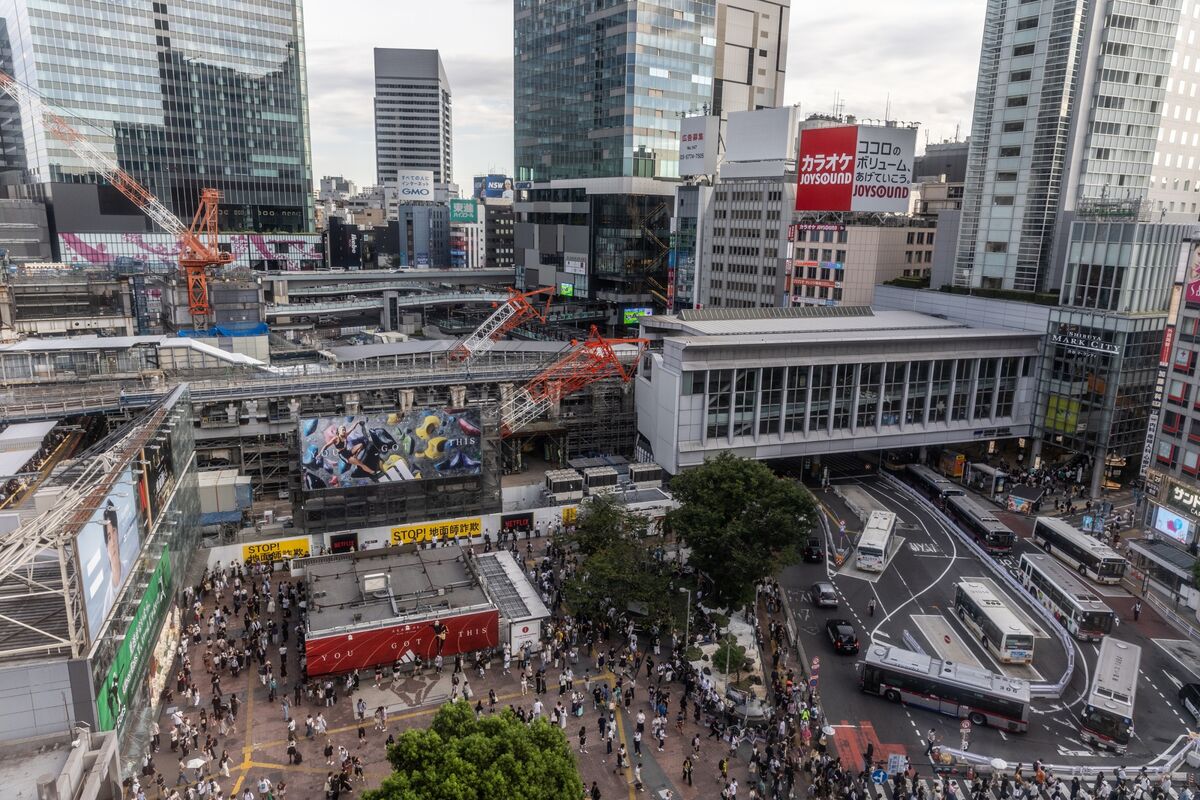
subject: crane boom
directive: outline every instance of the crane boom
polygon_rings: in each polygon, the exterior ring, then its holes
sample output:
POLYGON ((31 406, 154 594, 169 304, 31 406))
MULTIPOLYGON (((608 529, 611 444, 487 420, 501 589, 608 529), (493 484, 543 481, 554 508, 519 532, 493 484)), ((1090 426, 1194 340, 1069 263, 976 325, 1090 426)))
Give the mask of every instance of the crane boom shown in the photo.
POLYGON ((25 103, 34 117, 40 116, 50 131, 161 228, 178 240, 180 248, 180 263, 187 282, 189 310, 196 327, 206 327, 210 310, 207 287, 208 267, 229 264, 233 254, 219 251, 216 215, 221 192, 212 188, 203 188, 197 211, 190 229, 151 192, 58 114, 51 110, 49 102, 36 91, 0 70, 0 89, 20 104, 25 103))
POLYGON ((597 328, 592 325, 588 339, 583 342, 572 342, 572 349, 532 379, 503 404, 500 411, 502 437, 507 437, 545 413, 555 402, 597 381, 610 377, 617 377, 627 384, 634 376, 641 353, 648 344, 648 340, 639 338, 619 339, 607 339, 601 336, 597 328), (638 349, 634 364, 626 370, 613 346, 636 345, 638 349))
POLYGON ((448 358, 463 364, 464 368, 469 366, 474 360, 490 351, 499 339, 522 323, 534 318, 544 323, 553 294, 553 287, 546 287, 521 294, 513 288, 509 288, 510 298, 498 306, 476 330, 456 343, 449 351, 448 358), (540 309, 531 301, 540 294, 547 294, 545 305, 540 309))

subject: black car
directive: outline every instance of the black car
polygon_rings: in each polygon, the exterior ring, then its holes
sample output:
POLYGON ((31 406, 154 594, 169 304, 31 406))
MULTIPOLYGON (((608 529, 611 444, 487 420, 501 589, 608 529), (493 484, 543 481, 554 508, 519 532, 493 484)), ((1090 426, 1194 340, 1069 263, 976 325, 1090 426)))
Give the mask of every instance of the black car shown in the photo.
POLYGON ((813 584, 810 590, 810 598, 813 604, 819 608, 837 608, 839 604, 837 593, 832 583, 825 581, 821 581, 813 584))
POLYGON ((853 625, 849 621, 842 619, 829 619, 825 625, 825 630, 836 652, 840 654, 855 654, 859 652, 859 641, 853 625))
POLYGON ((1180 702, 1198 724, 1200 724, 1200 684, 1196 683, 1189 683, 1182 686, 1179 691, 1179 698, 1180 702))
POLYGON ((822 563, 826 560, 822 541, 819 536, 810 536, 802 550, 802 560, 806 563, 822 563))

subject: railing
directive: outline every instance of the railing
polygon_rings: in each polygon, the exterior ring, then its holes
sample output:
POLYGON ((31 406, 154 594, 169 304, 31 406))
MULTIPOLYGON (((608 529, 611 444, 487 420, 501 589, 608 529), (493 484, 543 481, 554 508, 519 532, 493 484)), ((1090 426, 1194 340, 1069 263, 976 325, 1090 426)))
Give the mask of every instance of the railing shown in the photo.
POLYGON ((1200 630, 1169 607, 1151 591, 1147 591, 1142 595, 1148 603, 1155 609, 1157 613, 1195 642, 1200 642, 1200 630))
MULTIPOLYGON (((988 569, 1019 596, 1027 595, 1025 588, 952 520, 917 491, 894 476, 880 471, 884 479, 922 503, 938 517, 948 529, 954 531, 962 541, 988 569)), ((1056 698, 1061 696, 1074 673, 1075 663, 1075 647, 1071 636, 1041 603, 1033 602, 1032 606, 1047 624, 1067 653, 1067 665, 1063 674, 1056 683, 1030 683, 1030 694, 1034 696, 1056 698)))

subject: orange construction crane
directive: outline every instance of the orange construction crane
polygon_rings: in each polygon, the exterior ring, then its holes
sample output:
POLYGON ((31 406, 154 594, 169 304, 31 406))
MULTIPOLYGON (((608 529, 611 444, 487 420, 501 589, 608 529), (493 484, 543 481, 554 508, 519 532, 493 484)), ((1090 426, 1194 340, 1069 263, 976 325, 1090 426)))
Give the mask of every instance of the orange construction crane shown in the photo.
POLYGON ((474 360, 491 350, 495 343, 507 333, 526 321, 534 319, 544 323, 554 292, 554 287, 546 287, 521 294, 515 289, 509 288, 510 297, 507 301, 499 305, 475 331, 458 341, 448 352, 448 360, 462 363, 465 368, 474 360), (533 303, 534 299, 543 294, 547 295, 544 305, 540 308, 533 303))
POLYGON ((199 206, 191 226, 187 226, 147 189, 58 114, 51 110, 49 101, 33 89, 0 70, 0 89, 19 103, 27 103, 32 115, 42 117, 48 129, 166 232, 175 236, 180 246, 180 264, 187 283, 189 309, 195 328, 207 329, 211 309, 208 296, 207 277, 210 267, 228 265, 233 259, 232 253, 220 252, 218 245, 217 215, 220 192, 214 188, 202 188, 199 206))
POLYGON ((642 338, 608 339, 602 337, 596 327, 592 325, 588 339, 582 342, 572 341, 570 350, 526 384, 502 405, 500 412, 502 436, 508 437, 543 414, 557 401, 604 378, 617 377, 625 384, 632 380, 642 353, 650 342, 642 338), (625 368, 615 348, 636 346, 632 366, 625 368))

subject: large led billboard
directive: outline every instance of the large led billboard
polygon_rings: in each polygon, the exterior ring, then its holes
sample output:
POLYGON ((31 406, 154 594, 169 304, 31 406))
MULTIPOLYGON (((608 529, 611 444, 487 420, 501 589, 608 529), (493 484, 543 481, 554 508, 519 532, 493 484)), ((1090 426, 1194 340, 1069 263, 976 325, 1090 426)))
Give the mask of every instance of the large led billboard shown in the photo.
POLYGON ((136 500, 137 490, 130 467, 126 467, 120 474, 109 493, 102 499, 90 518, 81 528, 77 538, 79 564, 83 576, 84 598, 89 633, 94 641, 140 551, 141 539, 136 500))
POLYGON ((830 211, 907 212, 908 208, 917 130, 913 128, 856 125, 801 130, 797 167, 797 211, 825 212, 830 211))
POLYGON ((481 470, 481 427, 479 410, 457 410, 422 408, 405 413, 398 412, 370 415, 306 418, 300 421, 299 445, 304 487, 309 491, 448 477, 479 475, 481 470))

